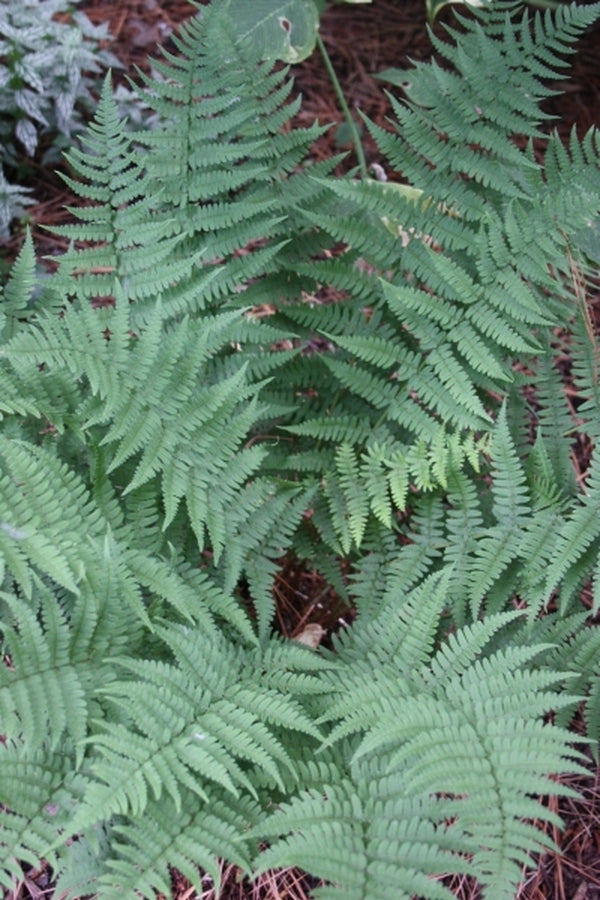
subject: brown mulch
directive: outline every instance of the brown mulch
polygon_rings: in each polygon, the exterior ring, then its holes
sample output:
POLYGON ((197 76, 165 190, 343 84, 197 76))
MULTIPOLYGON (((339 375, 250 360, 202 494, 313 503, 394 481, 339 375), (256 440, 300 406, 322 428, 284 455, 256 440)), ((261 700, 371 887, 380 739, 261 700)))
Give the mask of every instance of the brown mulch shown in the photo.
MULTIPOLYGON (((429 59, 432 48, 426 24, 424 0, 377 0, 372 4, 332 4, 322 20, 322 35, 351 108, 363 112, 382 125, 389 110, 382 85, 372 74, 388 67, 408 68, 410 60, 429 59)), ((563 833, 551 833, 563 854, 544 854, 536 869, 526 874, 517 900, 600 900, 600 773, 591 760, 589 777, 570 778, 568 782, 580 792, 577 797, 551 801, 566 823, 563 833)), ((94 23, 108 22, 114 38, 111 47, 123 64, 123 72, 114 72, 117 82, 137 67, 147 68, 147 59, 196 8, 186 0, 83 0, 80 5, 94 23)), ((282 567, 275 586, 279 627, 286 636, 297 637, 308 624, 321 624, 328 634, 349 622, 352 616, 318 574, 288 561, 282 567)), ((556 117, 555 125, 565 139, 574 126, 581 136, 591 125, 600 126, 600 23, 581 39, 568 79, 556 85, 565 92, 546 102, 546 109, 556 117)), ((223 900, 301 900, 309 896, 316 881, 293 869, 267 875, 251 886, 234 867, 224 869, 223 900)), ((297 87, 303 96, 303 106, 297 124, 308 125, 316 120, 339 124, 344 121, 321 59, 318 54, 293 69, 297 87)), ((61 180, 39 165, 34 174, 40 177, 34 187, 39 201, 30 211, 38 254, 55 253, 61 244, 41 227, 67 220, 63 207, 73 200, 61 180)), ((43 897, 52 898, 53 890, 47 870, 30 871, 25 882, 5 895, 7 900, 39 900, 43 897)), ((356 164, 350 146, 338 146, 334 127, 315 149, 317 157, 349 150, 348 166, 356 164)), ((173 872, 173 900, 194 900, 199 896, 183 878, 173 872)), ((452 886, 458 900, 478 900, 480 894, 470 882, 457 880, 452 886)), ((18 233, 3 249, 2 256, 13 257, 23 238, 18 233)), ((446 8, 435 26, 435 34, 443 35, 442 22, 452 20, 453 10, 446 8)), ((377 150, 367 136, 365 146, 368 163, 378 162, 377 150)), ((210 884, 202 895, 205 900, 215 900, 210 884)))

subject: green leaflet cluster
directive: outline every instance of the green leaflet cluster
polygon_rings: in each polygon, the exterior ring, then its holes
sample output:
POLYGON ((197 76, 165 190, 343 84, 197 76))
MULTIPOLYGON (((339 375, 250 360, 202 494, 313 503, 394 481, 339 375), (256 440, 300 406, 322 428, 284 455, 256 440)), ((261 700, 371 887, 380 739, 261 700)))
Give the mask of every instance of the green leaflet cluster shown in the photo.
POLYGON ((72 224, 56 229, 72 241, 54 274, 38 282, 29 238, 4 289, 0 315, 0 608, 5 665, 0 670, 0 881, 9 888, 24 866, 47 857, 67 898, 94 893, 105 900, 170 893, 170 865, 199 884, 198 864, 218 883, 222 857, 249 872, 298 864, 328 883, 314 895, 365 900, 450 896, 439 876, 471 874, 489 898, 513 897, 524 866, 547 840, 532 821, 560 823, 531 796, 565 791, 550 775, 581 770, 568 725, 582 699, 590 740, 600 736, 599 637, 579 596, 590 580, 593 612, 599 610, 599 489, 594 456, 584 485, 576 484, 570 457, 573 428, 598 438, 598 357, 585 305, 585 286, 595 275, 600 200, 597 132, 564 146, 551 136, 541 165, 528 142, 539 134, 544 83, 600 7, 567 7, 532 20, 511 2, 479 10, 438 50, 452 66, 420 65, 411 71, 407 102, 392 98, 394 133, 368 124, 392 168, 411 180, 411 188, 331 176, 336 160, 314 166, 307 155, 321 128, 293 129, 292 82, 239 41, 218 0, 182 28, 175 55, 164 52, 145 84, 144 100, 159 116, 158 128, 132 133, 120 119, 107 81, 83 149, 71 151, 72 187, 82 198, 72 224), (312 650, 274 635, 272 583, 282 558, 293 555, 320 569, 357 610, 357 621, 331 652, 312 650), (566 339, 581 405, 573 423, 554 362, 566 339))

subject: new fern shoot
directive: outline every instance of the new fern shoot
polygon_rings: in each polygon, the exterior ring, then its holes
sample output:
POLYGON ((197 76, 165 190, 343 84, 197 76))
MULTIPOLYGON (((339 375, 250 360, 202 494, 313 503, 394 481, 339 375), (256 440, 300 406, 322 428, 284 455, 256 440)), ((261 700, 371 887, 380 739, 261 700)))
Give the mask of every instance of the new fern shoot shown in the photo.
POLYGON ((434 45, 447 64, 419 63, 411 72, 408 96, 390 95, 390 131, 364 121, 393 170, 411 182, 411 192, 333 175, 337 159, 314 164, 308 153, 322 126, 300 129, 293 122, 300 105, 288 69, 273 69, 236 30, 221 0, 214 0, 187 23, 139 87, 155 128, 135 132, 120 118, 108 79, 82 147, 69 152, 75 223, 55 229, 71 242, 52 275, 36 282, 34 246, 28 237, 3 289, 0 311, 0 619, 4 663, 0 669, 0 882, 10 890, 26 867, 48 859, 59 897, 110 900, 169 895, 171 866, 200 888, 200 866, 219 885, 221 859, 251 875, 275 866, 298 865, 323 881, 314 897, 367 900, 452 897, 443 875, 469 874, 489 900, 511 899, 534 854, 553 845, 539 824, 561 822, 537 797, 568 792, 555 775, 582 771, 586 757, 567 726, 581 709, 592 749, 600 735, 599 633, 592 620, 600 608, 600 488, 594 449, 579 483, 570 462, 574 428, 598 440, 598 347, 587 312, 600 210, 600 141, 596 130, 564 146, 556 134, 546 136, 540 104, 577 38, 600 14, 599 3, 534 14, 506 0, 460 15, 461 28, 434 45), (283 639, 274 628, 273 581, 285 558, 301 559, 325 574, 356 611, 354 626, 317 650, 283 639), (581 405, 573 422, 555 363, 567 340, 581 405), (336 303, 312 302, 323 286, 336 292, 336 303))

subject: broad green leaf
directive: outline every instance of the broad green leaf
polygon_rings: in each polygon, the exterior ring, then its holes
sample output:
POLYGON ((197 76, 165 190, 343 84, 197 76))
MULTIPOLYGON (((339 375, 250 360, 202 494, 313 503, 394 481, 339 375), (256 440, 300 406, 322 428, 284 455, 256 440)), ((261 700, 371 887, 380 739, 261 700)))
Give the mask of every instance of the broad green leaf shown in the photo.
POLYGON ((319 12, 313 0, 237 0, 225 0, 224 5, 235 25, 241 38, 249 38, 265 59, 279 59, 288 63, 297 63, 308 57, 314 49, 319 22, 319 12))
POLYGON ((442 8, 451 4, 456 4, 477 7, 484 6, 485 0, 426 0, 426 5, 429 22, 432 23, 435 19, 442 8))

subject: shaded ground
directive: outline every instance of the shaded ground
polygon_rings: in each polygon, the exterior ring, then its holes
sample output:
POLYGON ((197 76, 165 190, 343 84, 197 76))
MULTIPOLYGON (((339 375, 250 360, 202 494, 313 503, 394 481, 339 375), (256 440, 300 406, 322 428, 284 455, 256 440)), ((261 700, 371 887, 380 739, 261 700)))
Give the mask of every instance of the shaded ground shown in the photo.
MULTIPOLYGON (((380 83, 371 74, 391 66, 408 67, 410 59, 429 59, 433 48, 426 28, 424 0, 375 0, 374 5, 338 5, 326 11, 321 31, 350 107, 359 108, 378 123, 384 123, 388 108, 380 83)), ((565 832, 552 834, 564 855, 548 854, 541 859, 537 869, 527 874, 517 900, 600 900, 600 773, 590 761, 590 776, 569 779, 579 797, 551 801, 565 821, 565 832)), ((123 63, 123 73, 114 73, 119 81, 136 66, 145 67, 147 59, 196 8, 186 0, 84 0, 80 5, 95 23, 108 22, 116 41, 110 46, 123 63)), ((288 564, 279 574, 275 588, 279 628, 290 637, 299 634, 307 623, 319 623, 327 632, 343 623, 352 612, 344 609, 316 573, 288 564)), ((574 126, 581 136, 592 124, 600 127, 600 23, 582 39, 568 79, 556 86, 565 92, 547 102, 547 110, 556 116, 556 126, 565 138, 574 126)), ((258 883, 249 886, 232 866, 224 871, 224 900, 301 900, 309 895, 316 882, 299 872, 288 870, 263 877, 258 883)), ((316 55, 293 71, 305 101, 297 123, 307 125, 314 121, 342 123, 343 118, 321 59, 316 55)), ((40 204, 31 208, 35 243, 39 254, 59 252, 60 243, 40 227, 64 220, 63 206, 71 200, 60 178, 39 167, 33 171, 38 181, 32 184, 40 204)), ((31 870, 25 882, 5 900, 39 900, 43 897, 52 898, 51 872, 31 870)), ((195 900, 198 896, 194 889, 174 872, 173 900, 195 900)), ((315 148, 315 155, 329 155, 340 151, 334 128, 315 148)), ((464 879, 450 885, 461 900, 479 900, 478 891, 464 879)), ((364 142, 368 163, 379 162, 377 152, 368 139, 364 142)), ((0 255, 12 256, 23 238, 17 234, 0 255)), ((443 34, 442 20, 452 20, 452 9, 445 9, 435 26, 435 34, 443 34)), ((600 335, 600 304, 595 298, 590 312, 600 335)), ((213 888, 208 883, 203 900, 214 900, 213 888)))

